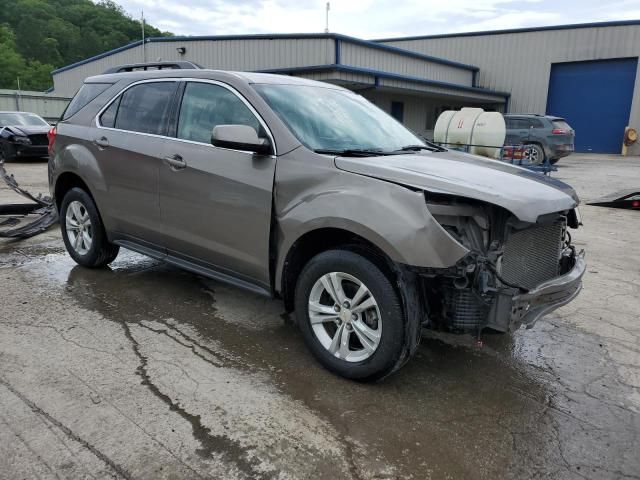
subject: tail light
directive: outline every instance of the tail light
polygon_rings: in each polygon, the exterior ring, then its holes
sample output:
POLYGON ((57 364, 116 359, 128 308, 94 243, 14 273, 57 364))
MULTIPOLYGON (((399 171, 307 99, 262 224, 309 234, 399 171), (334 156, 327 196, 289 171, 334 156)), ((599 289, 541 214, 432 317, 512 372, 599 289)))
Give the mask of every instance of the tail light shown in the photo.
POLYGON ((556 128, 552 130, 552 134, 555 135, 565 135, 569 134, 569 131, 564 129, 556 128))
POLYGON ((55 126, 54 126, 48 131, 47 135, 48 141, 48 153, 51 154, 53 150, 54 145, 57 133, 57 130, 55 126))

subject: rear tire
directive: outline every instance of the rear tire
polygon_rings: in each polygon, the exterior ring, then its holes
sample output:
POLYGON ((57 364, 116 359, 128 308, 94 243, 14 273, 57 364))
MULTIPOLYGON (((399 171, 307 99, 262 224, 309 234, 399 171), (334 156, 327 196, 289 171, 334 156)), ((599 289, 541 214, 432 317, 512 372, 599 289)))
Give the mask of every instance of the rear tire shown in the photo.
POLYGON ((94 201, 88 193, 79 188, 73 188, 64 195, 60 211, 60 222, 63 240, 69 255, 80 265, 91 268, 103 267, 110 263, 116 258, 119 251, 119 246, 109 243, 101 219, 94 201))
POLYGON ((296 318, 306 344, 318 361, 327 369, 346 378, 364 381, 379 380, 397 369, 407 360, 409 348, 406 331, 407 323, 400 298, 389 278, 373 263, 363 256, 347 250, 331 250, 319 254, 310 260, 298 277, 295 293, 296 318))

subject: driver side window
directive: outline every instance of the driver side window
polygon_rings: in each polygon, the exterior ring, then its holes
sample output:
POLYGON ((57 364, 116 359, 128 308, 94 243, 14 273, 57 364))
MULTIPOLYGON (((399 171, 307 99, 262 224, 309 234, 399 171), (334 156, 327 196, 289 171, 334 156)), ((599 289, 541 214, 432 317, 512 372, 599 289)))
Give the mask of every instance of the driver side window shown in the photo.
POLYGON ((178 122, 177 138, 210 144, 212 131, 215 126, 222 125, 244 125, 252 127, 260 137, 261 135, 261 126, 258 120, 248 107, 233 93, 227 89, 218 85, 194 82, 189 82, 186 86, 182 100, 178 122))

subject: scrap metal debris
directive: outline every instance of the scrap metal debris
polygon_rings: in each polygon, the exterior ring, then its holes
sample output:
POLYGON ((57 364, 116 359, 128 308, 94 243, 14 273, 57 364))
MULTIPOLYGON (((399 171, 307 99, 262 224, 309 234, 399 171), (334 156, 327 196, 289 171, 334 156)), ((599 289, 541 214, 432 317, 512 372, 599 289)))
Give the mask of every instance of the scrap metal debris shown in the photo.
POLYGON ((58 215, 55 206, 51 197, 40 194, 35 196, 19 186, 17 182, 12 174, 8 174, 4 166, 4 162, 0 160, 0 175, 6 184, 13 190, 20 195, 32 201, 30 203, 20 204, 12 204, 0 205, 0 216, 9 215, 19 215, 20 217, 13 216, 0 221, 0 237, 9 238, 29 238, 45 231, 58 221, 58 215), (36 215, 35 219, 31 221, 30 215, 36 215))
POLYGON ((611 194, 587 203, 588 205, 625 209, 640 210, 640 189, 631 189, 617 192, 611 194))

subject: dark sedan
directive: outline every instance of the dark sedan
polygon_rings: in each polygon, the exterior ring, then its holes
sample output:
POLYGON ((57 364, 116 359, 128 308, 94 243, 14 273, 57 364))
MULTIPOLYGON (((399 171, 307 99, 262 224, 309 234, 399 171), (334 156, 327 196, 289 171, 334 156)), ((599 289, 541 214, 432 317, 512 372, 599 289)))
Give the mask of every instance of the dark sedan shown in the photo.
POLYGON ((9 161, 21 158, 44 158, 48 157, 48 139, 47 134, 51 127, 45 120, 36 114, 25 112, 0 112, 0 161, 9 161))

